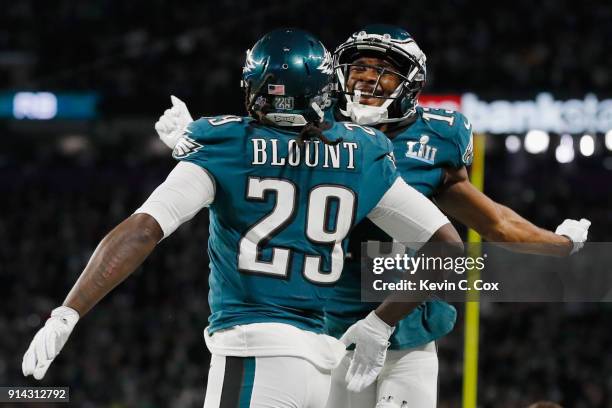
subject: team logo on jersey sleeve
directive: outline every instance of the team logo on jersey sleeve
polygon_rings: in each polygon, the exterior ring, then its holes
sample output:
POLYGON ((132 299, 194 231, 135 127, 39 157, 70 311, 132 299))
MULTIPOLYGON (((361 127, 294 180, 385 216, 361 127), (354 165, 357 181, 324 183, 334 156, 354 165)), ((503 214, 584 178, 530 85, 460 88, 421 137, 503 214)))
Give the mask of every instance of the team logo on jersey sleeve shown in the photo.
POLYGON ((172 155, 176 159, 183 159, 200 150, 204 145, 200 144, 186 135, 182 136, 175 146, 172 155))
POLYGON ((407 146, 407 150, 405 154, 406 157, 424 162, 430 164, 434 164, 436 154, 438 149, 428 144, 430 139, 428 135, 423 134, 418 141, 410 141, 406 142, 407 146))
POLYGON ((473 157, 473 135, 471 132, 470 135, 468 146, 467 146, 465 151, 462 156, 462 161, 463 159, 464 164, 468 165, 472 163, 473 157))
POLYGON ((387 152, 386 158, 389 159, 394 169, 395 167, 396 169, 396 162, 394 152, 389 152, 388 154, 387 152))

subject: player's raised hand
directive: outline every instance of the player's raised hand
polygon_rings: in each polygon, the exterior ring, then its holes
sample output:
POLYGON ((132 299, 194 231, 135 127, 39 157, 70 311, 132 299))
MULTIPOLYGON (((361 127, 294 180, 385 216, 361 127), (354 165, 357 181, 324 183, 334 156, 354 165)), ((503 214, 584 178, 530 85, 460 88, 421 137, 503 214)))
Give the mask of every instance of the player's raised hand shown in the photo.
POLYGON ((382 321, 373 310, 368 316, 352 325, 344 334, 340 340, 347 346, 355 344, 355 350, 345 378, 347 382, 347 387, 350 391, 357 392, 361 391, 374 382, 384 365, 387 349, 389 345, 389 339, 395 328, 382 321))
POLYGON ((155 124, 155 128, 162 142, 167 145, 170 149, 174 149, 174 147, 182 135, 185 129, 193 120, 189 112, 185 103, 173 95, 171 95, 172 108, 166 109, 164 113, 155 124))
POLYGON ((42 328, 37 332, 28 349, 23 357, 22 365, 22 369, 24 376, 32 375, 35 379, 40 380, 44 377, 50 365, 62 349, 74 327, 79 319, 79 314, 71 308, 65 306, 61 306, 53 310, 50 317, 42 328))
POLYGON ((571 219, 566 219, 559 225, 554 233, 565 236, 570 239, 573 243, 573 248, 570 254, 573 254, 579 251, 584 246, 584 242, 587 240, 589 227, 590 227, 591 223, 588 219, 583 218, 579 221, 571 219))

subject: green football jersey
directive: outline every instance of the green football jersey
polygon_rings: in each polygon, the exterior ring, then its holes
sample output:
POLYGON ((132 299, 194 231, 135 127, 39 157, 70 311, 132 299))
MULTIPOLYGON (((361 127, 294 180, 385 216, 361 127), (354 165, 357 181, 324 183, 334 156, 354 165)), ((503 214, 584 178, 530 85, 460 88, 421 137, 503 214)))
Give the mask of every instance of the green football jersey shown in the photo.
POLYGON ((334 292, 333 287, 341 277, 346 252, 348 232, 374 208, 399 175, 392 161, 392 144, 382 133, 376 130, 346 122, 334 122, 323 134, 336 145, 327 145, 318 139, 298 142, 298 133, 282 128, 264 126, 248 117, 221 116, 200 119, 192 123, 174 149, 173 156, 178 160, 193 162, 206 170, 215 181, 215 198, 210 207, 210 225, 208 251, 210 260, 209 301, 211 311, 209 333, 237 325, 262 322, 280 322, 316 332, 324 332, 323 308, 334 292))

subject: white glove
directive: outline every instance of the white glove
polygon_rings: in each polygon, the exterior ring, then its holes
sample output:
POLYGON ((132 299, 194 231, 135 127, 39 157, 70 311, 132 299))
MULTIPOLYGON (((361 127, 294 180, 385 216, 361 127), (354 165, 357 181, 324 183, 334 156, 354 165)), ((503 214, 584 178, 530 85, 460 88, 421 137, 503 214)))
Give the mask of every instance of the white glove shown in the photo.
POLYGON ((389 339, 395 329, 384 322, 372 311, 368 316, 352 325, 344 334, 340 340, 347 346, 354 344, 356 345, 354 353, 347 373, 345 379, 347 383, 347 389, 354 392, 360 392, 375 381, 383 367, 385 362, 387 349, 389 345, 389 339))
POLYGON ((32 375, 35 379, 40 380, 44 377, 50 365, 62 349, 74 327, 79 319, 79 315, 74 309, 64 306, 60 306, 52 311, 51 316, 46 322, 44 326, 37 332, 28 349, 23 357, 22 366, 22 371, 25 376, 32 375))
POLYGON ((565 236, 570 239, 573 243, 573 248, 569 255, 576 253, 583 247, 588 235, 588 230, 591 224, 589 220, 583 218, 579 221, 570 219, 566 219, 559 225, 555 231, 556 234, 565 236))
POLYGON ((173 95, 171 95, 172 108, 166 109, 164 113, 155 124, 155 128, 161 140, 165 144, 171 149, 173 149, 178 141, 183 135, 185 129, 193 120, 187 108, 185 103, 173 95))

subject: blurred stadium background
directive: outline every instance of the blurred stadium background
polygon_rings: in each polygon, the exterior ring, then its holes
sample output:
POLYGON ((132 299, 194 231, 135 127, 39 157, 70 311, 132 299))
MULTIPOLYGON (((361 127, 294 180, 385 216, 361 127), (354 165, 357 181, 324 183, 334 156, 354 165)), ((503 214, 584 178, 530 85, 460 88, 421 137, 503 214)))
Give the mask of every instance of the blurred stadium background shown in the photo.
MULTIPOLYGON (((171 92, 186 101, 193 115, 244 114, 239 80, 245 50, 263 33, 278 26, 297 26, 311 30, 332 49, 360 26, 377 21, 399 25, 411 32, 428 56, 428 81, 423 104, 442 104, 462 109, 479 131, 488 134, 484 192, 542 226, 552 229, 565 218, 590 217, 592 241, 609 241, 612 228, 612 54, 608 51, 612 30, 612 3, 603 1, 505 1, 487 5, 461 0, 442 2, 379 0, 375 2, 246 2, 226 0, 211 2, 149 0, 73 2, 3 1, 0 16, 0 220, 0 385, 36 385, 21 376, 21 357, 37 327, 66 294, 101 237, 139 205, 174 165, 168 151, 157 139, 152 124, 168 105, 171 92)), ((41 384, 71 386, 72 407, 201 407, 209 358, 201 335, 207 319, 207 216, 206 211, 163 243, 139 271, 87 316, 41 384)), ((482 304, 481 308, 478 407, 522 408, 539 399, 555 400, 567 408, 612 407, 612 335, 609 304, 482 304)), ((457 305, 460 319, 453 333, 439 342, 440 368, 440 407, 461 407, 464 305, 457 305)))

